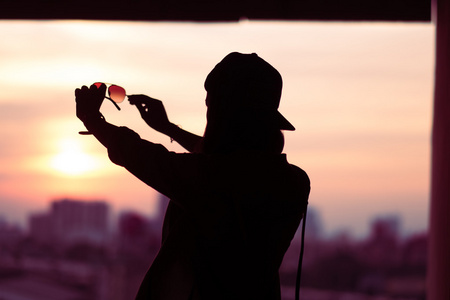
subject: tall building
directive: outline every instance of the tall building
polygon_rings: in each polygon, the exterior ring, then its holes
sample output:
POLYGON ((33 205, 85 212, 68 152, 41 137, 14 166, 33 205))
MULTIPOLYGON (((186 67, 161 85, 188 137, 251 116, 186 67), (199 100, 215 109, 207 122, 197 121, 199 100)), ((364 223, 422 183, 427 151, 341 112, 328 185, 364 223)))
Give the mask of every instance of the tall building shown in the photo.
POLYGON ((50 244, 55 237, 55 231, 53 230, 54 226, 52 221, 51 214, 47 212, 41 212, 35 213, 30 215, 28 219, 29 227, 29 232, 32 238, 36 241, 45 244, 50 244))
POLYGON ((102 244, 105 242, 108 235, 108 207, 106 203, 101 201, 87 202, 66 199, 54 201, 51 206, 51 213, 54 224, 55 236, 61 242, 71 243, 79 241, 95 243, 96 244, 102 244))
POLYGON ((33 214, 29 219, 30 234, 35 240, 43 242, 49 242, 54 241, 64 244, 71 244, 79 242, 85 242, 100 245, 104 244, 107 240, 109 233, 108 221, 109 215, 109 208, 106 202, 100 201, 80 201, 69 199, 63 199, 52 202, 49 212, 33 214))

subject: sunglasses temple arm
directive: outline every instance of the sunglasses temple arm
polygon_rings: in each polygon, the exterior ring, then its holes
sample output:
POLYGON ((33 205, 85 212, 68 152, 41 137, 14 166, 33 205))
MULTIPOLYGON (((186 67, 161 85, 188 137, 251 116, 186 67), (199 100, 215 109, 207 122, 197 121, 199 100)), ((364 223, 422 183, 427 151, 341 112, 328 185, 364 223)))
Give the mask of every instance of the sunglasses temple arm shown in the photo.
POLYGON ((118 110, 122 110, 121 109, 114 100, 109 97, 104 97, 107 99, 111 101, 118 110))

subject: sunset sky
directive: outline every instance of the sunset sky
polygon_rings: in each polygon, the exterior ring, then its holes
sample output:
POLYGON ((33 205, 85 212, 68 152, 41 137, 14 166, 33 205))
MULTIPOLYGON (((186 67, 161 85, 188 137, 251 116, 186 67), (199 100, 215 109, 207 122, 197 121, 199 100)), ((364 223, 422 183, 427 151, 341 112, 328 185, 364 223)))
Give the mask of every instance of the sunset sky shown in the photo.
MULTIPOLYGON (((123 169, 109 162, 105 150, 93 137, 77 135, 84 125, 75 117, 74 88, 100 81, 122 85, 129 94, 146 94, 163 101, 171 121, 201 136, 205 125, 204 80, 211 69, 229 52, 236 51, 247 53, 255 52, 279 70, 283 77, 284 87, 280 111, 298 130, 286 133, 286 152, 290 162, 303 168, 310 176, 312 183, 310 204, 318 209, 327 234, 347 229, 358 235, 365 234, 373 216, 399 214, 402 219, 402 229, 406 232, 422 231, 427 228, 430 173, 430 132, 431 128, 434 60, 434 26, 430 23, 248 22, 215 24, 63 21, 0 21, 0 216, 9 221, 25 224, 28 213, 47 209, 49 201, 63 197, 82 199, 103 199, 110 202, 114 211, 133 209, 151 215, 157 194, 123 169)), ((101 109, 107 120, 115 124, 129 126, 145 138, 162 144, 172 151, 184 151, 177 144, 148 128, 140 118, 137 109, 124 101, 119 112, 107 100, 101 109)))

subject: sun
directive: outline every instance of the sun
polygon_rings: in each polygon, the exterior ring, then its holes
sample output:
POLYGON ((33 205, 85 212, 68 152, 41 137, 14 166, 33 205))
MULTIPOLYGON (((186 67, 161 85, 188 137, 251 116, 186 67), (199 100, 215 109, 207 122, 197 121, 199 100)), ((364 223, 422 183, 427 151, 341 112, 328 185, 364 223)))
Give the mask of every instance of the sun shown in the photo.
POLYGON ((80 144, 77 140, 73 139, 65 139, 61 140, 59 144, 60 152, 54 156, 52 158, 50 163, 52 168, 57 171, 66 175, 75 176, 81 175, 89 172, 93 171, 99 167, 99 163, 95 157, 91 155, 84 152, 80 144))

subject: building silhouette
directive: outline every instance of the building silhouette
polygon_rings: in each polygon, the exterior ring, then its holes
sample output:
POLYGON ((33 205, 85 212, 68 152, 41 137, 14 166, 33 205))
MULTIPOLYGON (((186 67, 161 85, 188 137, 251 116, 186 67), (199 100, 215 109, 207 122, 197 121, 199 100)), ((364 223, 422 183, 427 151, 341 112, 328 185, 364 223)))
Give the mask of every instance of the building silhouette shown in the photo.
MULTIPOLYGON (((47 211, 37 212, 29 216, 29 232, 23 232, 0 218, 0 299, 59 300, 124 300, 133 298, 145 274, 161 245, 161 229, 168 199, 160 195, 157 211, 152 218, 135 211, 122 211, 117 218, 117 232, 109 233, 109 205, 102 201, 79 201, 72 199, 60 199, 52 202, 47 211)), ((409 236, 401 236, 401 217, 394 215, 374 216, 367 237, 355 239, 346 232, 330 238, 324 234, 320 212, 312 207, 308 212, 305 241, 305 251, 302 273, 301 299, 344 299, 367 300, 385 299, 390 300, 399 299, 424 300, 427 252, 427 232, 419 233, 409 236)), ((280 271, 283 300, 293 300, 300 246, 300 235, 297 234, 284 258, 280 271)))
POLYGON ((70 199, 62 199, 51 202, 51 207, 49 212, 41 212, 30 215, 29 222, 29 227, 30 237, 34 240, 45 244, 50 243, 56 243, 62 245, 69 245, 82 242, 97 245, 103 245, 107 242, 109 235, 109 208, 107 203, 102 201, 81 201, 70 199))

